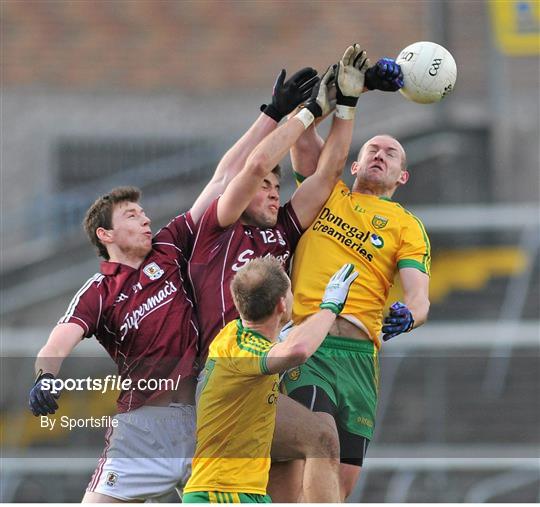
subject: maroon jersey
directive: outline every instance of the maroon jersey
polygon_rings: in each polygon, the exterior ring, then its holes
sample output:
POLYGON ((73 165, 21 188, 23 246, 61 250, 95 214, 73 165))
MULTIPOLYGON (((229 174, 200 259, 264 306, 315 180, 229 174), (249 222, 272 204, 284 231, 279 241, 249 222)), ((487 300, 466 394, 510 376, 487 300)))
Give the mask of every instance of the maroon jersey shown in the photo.
POLYGON ((220 330, 230 321, 239 317, 230 292, 230 283, 235 273, 253 258, 271 255, 279 259, 288 272, 292 255, 302 232, 301 227, 290 202, 279 208, 277 223, 274 227, 266 228, 244 225, 238 221, 229 227, 223 228, 219 225, 217 217, 217 206, 218 198, 207 209, 200 222, 188 268, 188 272, 194 291, 199 327, 199 352, 204 361, 210 343, 220 330))
POLYGON ((172 379, 175 383, 178 378, 193 375, 198 333, 190 289, 184 282, 188 259, 193 245, 195 227, 189 214, 183 214, 174 219, 154 236, 151 251, 138 269, 122 264, 105 261, 101 263, 101 273, 96 274, 85 283, 72 300, 65 315, 58 323, 75 323, 83 327, 85 338, 95 335, 118 366, 118 373, 122 379, 129 378, 132 382, 132 389, 121 392, 117 401, 119 412, 133 411, 165 390, 140 389, 139 379, 172 379))

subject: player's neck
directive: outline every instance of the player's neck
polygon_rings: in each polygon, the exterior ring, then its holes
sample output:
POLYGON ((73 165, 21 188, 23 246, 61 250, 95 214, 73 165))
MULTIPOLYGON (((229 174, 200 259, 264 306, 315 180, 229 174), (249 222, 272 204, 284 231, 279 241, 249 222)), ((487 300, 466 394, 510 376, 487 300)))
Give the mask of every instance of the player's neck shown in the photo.
POLYGON ((129 266, 135 269, 138 269, 144 261, 145 257, 134 255, 125 254, 120 252, 116 252, 114 253, 110 253, 110 257, 109 261, 129 266))
POLYGON ((242 323, 243 327, 255 332, 261 335, 267 339, 272 342, 276 342, 279 334, 280 326, 279 320, 271 318, 264 321, 255 322, 242 318, 242 323))
POLYGON ((371 195, 375 197, 391 199, 394 192, 394 190, 391 190, 379 188, 372 188, 365 186, 361 186, 353 185, 352 192, 367 195, 371 195))

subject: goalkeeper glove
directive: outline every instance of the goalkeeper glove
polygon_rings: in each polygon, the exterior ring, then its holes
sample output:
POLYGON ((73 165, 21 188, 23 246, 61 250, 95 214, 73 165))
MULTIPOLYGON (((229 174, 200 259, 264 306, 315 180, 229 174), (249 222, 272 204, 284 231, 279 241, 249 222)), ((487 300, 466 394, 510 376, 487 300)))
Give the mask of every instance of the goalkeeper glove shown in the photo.
POLYGON ((317 84, 313 88, 311 96, 303 106, 310 111, 316 119, 317 118, 328 115, 335 106, 335 101, 332 100, 332 88, 335 83, 335 66, 330 66, 317 84))
POLYGON ((368 90, 373 90, 375 89, 388 92, 394 92, 403 87, 403 75, 400 66, 393 59, 385 57, 377 61, 375 65, 367 69, 365 76, 365 85, 368 90))
POLYGON ((352 46, 349 46, 338 64, 336 81, 337 95, 337 105, 343 105, 351 107, 355 107, 357 103, 358 99, 364 88, 365 74, 370 64, 365 51, 361 49, 357 43, 352 46))
POLYGON ((29 394, 29 405, 32 412, 35 416, 51 414, 54 414, 58 407, 56 400, 60 395, 60 393, 54 394, 51 392, 52 385, 51 381, 55 379, 54 375, 50 373, 40 373, 37 378, 29 394))
POLYGON ((414 326, 414 320, 412 314, 406 305, 398 301, 391 306, 389 310, 389 315, 384 320, 384 325, 382 328, 383 336, 383 340, 386 341, 400 334, 410 332, 414 326))
POLYGON ((291 112, 300 104, 310 97, 314 86, 318 83, 317 71, 310 67, 306 67, 295 73, 292 77, 285 81, 286 72, 283 68, 278 76, 274 85, 271 103, 261 105, 260 110, 279 123, 281 119, 291 112))
POLYGON ((358 277, 358 272, 354 272, 354 264, 346 264, 332 276, 327 284, 321 304, 319 305, 321 309, 329 309, 337 315, 343 310, 348 296, 350 287, 355 279, 358 277))

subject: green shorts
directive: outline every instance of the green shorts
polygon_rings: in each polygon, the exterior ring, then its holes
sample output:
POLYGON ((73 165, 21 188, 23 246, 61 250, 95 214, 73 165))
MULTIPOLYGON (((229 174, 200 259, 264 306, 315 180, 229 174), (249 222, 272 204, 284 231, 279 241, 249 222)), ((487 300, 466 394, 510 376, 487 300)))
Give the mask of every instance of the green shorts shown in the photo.
POLYGON ((270 496, 266 495, 245 493, 237 493, 213 491, 207 492, 191 492, 183 494, 182 503, 272 503, 270 496))
POLYGON ((284 376, 282 383, 285 394, 292 394, 295 389, 306 386, 316 386, 324 391, 336 407, 335 419, 338 426, 351 433, 371 440, 373 435, 378 394, 378 380, 379 376, 378 353, 375 345, 371 341, 332 336, 328 335, 313 356, 303 365, 290 369, 284 376))

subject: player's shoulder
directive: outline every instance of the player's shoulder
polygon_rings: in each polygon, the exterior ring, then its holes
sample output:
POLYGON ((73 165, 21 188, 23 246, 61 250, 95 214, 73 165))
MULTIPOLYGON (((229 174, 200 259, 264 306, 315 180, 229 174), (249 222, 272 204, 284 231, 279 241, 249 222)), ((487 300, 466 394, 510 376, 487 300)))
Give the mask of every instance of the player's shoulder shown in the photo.
POLYGON ((348 197, 352 195, 352 191, 342 179, 338 179, 333 189, 330 197, 335 196, 344 197, 348 197))
POLYGON ((106 281, 107 277, 103 273, 97 272, 89 278, 82 284, 77 292, 77 295, 80 296, 85 293, 98 291, 99 292, 105 290, 106 281))
POLYGON ((400 215, 402 218, 402 220, 412 223, 420 223, 423 227, 423 222, 418 216, 401 204, 395 201, 387 201, 393 208, 396 214, 400 215))
POLYGON ((184 235, 190 237, 195 235, 196 227, 189 211, 180 214, 172 218, 165 226, 158 230, 154 236, 153 241, 154 244, 160 241, 166 240, 177 235, 184 235))
POLYGON ((209 357, 223 357, 230 356, 236 340, 237 326, 235 319, 224 326, 211 342, 209 349, 209 357))
POLYGON ((415 214, 398 203, 395 203, 397 216, 402 229, 408 230, 414 233, 418 233, 423 237, 425 241, 428 241, 428 235, 426 229, 422 220, 415 214))
POLYGON ((238 320, 235 346, 239 355, 256 356, 260 357, 268 352, 272 345, 270 341, 260 334, 248 328, 244 328, 240 320, 238 320))
POLYGON ((213 340, 210 346, 209 353, 209 357, 259 357, 263 355, 268 351, 272 344, 264 337, 258 333, 250 329, 243 326, 239 318, 228 323, 213 340))

